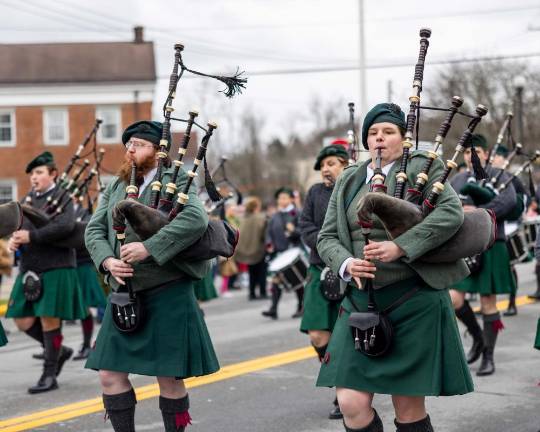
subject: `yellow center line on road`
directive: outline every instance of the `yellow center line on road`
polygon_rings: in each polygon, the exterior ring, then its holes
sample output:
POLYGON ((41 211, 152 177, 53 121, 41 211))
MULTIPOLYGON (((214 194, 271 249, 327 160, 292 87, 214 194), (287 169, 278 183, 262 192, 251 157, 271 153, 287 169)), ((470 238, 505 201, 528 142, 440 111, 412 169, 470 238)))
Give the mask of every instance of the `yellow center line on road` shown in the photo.
MULTIPOLYGON (((196 377, 185 380, 186 387, 191 388, 214 383, 250 373, 296 362, 316 357, 316 354, 312 347, 306 347, 285 352, 258 358, 226 366, 216 373, 208 376, 196 377)), ((104 410, 101 397, 90 399, 58 407, 0 421, 0 432, 9 432, 24 431, 94 413, 104 410)), ((138 401, 159 396, 159 388, 157 384, 153 384, 135 388, 138 401)), ((520 306, 535 303, 535 299, 530 299, 526 296, 521 296, 516 299, 516 305, 520 306)), ((505 309, 508 305, 508 299, 497 302, 497 309, 505 309)), ((473 309, 478 312, 479 307, 473 309)))
MULTIPOLYGON (((312 347, 306 347, 225 366, 216 373, 208 376, 196 377, 185 380, 186 388, 192 388, 225 380, 253 372, 284 365, 316 357, 316 353, 312 347)), ((57 407, 52 409, 36 412, 22 416, 0 421, 0 432, 12 432, 30 430, 34 428, 67 420, 104 410, 101 398, 99 397, 57 407)), ((138 401, 159 396, 159 388, 157 384, 146 385, 135 389, 138 401)))
MULTIPOLYGON (((519 296, 521 297, 516 297, 516 306, 521 306, 529 304, 536 303, 536 299, 531 299, 526 296, 519 296)), ((496 303, 496 306, 498 310, 502 310, 507 308, 510 301, 506 300, 501 300, 496 303)), ((475 312, 479 312, 480 310, 480 306, 477 306, 473 308, 474 313, 475 312)))

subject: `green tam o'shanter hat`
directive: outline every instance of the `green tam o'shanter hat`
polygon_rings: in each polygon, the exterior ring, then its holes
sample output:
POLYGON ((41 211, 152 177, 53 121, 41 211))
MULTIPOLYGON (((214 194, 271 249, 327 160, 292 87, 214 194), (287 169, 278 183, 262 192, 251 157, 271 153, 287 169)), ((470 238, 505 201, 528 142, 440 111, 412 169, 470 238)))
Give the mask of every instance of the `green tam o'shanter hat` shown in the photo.
POLYGON ((341 145, 330 145, 323 148, 319 153, 317 157, 316 162, 314 166, 314 170, 320 170, 322 161, 326 158, 330 156, 334 156, 348 160, 349 155, 346 149, 341 145))
POLYGON ((373 124, 387 122, 394 124, 399 127, 403 133, 406 129, 406 125, 405 114, 398 105, 391 103, 381 103, 374 106, 365 116, 362 128, 362 142, 365 149, 368 149, 367 138, 369 129, 373 124))
MULTIPOLYGON (((160 141, 162 137, 163 125, 161 122, 155 121, 150 121, 144 120, 132 124, 126 128, 122 136, 122 141, 125 146, 131 138, 138 138, 146 140, 152 142, 155 146, 159 146, 160 141)), ((168 140, 168 151, 171 144, 171 138, 169 133, 168 140)))
POLYGON ((45 165, 47 166, 54 167, 55 165, 54 158, 52 154, 48 151, 46 151, 35 157, 32 161, 31 160, 27 166, 25 171, 27 174, 31 172, 36 167, 45 165))

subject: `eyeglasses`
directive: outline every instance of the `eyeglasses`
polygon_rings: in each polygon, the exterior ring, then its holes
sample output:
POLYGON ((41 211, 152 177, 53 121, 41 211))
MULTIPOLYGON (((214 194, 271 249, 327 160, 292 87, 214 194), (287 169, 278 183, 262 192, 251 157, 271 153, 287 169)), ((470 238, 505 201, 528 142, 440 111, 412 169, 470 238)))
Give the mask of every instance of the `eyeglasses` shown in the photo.
POLYGON ((138 149, 148 147, 153 147, 153 145, 149 145, 145 143, 137 141, 131 140, 129 140, 126 144, 126 149, 128 149, 133 148, 137 150, 138 149))

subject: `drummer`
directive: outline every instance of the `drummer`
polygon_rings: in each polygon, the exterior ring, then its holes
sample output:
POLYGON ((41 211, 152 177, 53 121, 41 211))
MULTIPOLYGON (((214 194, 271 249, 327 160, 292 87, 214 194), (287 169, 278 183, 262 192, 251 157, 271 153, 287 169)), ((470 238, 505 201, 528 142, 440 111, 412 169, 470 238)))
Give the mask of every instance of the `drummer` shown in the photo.
MULTIPOLYGON (((293 247, 297 247, 301 245, 301 236, 298 228, 299 218, 299 212, 297 208, 294 204, 294 195, 293 190, 287 187, 281 187, 276 191, 274 195, 276 202, 277 210, 271 218, 268 223, 266 235, 266 243, 267 251, 273 259, 277 254, 285 251, 293 247)), ((269 309, 262 312, 262 315, 276 320, 279 317, 277 311, 282 292, 277 280, 274 278, 271 285, 271 305, 269 309)), ((294 318, 302 317, 303 287, 295 291, 298 301, 296 311, 292 316, 294 318)))

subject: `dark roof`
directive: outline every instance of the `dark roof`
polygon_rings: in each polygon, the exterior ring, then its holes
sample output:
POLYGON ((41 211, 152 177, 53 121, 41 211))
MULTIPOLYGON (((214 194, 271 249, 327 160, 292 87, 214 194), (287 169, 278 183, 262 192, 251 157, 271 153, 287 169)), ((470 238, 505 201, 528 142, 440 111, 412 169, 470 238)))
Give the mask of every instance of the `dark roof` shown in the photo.
POLYGON ((92 83, 138 81, 156 81, 153 42, 101 42, 99 43, 56 43, 34 44, 0 44, 0 84, 43 84, 66 83, 92 83))

